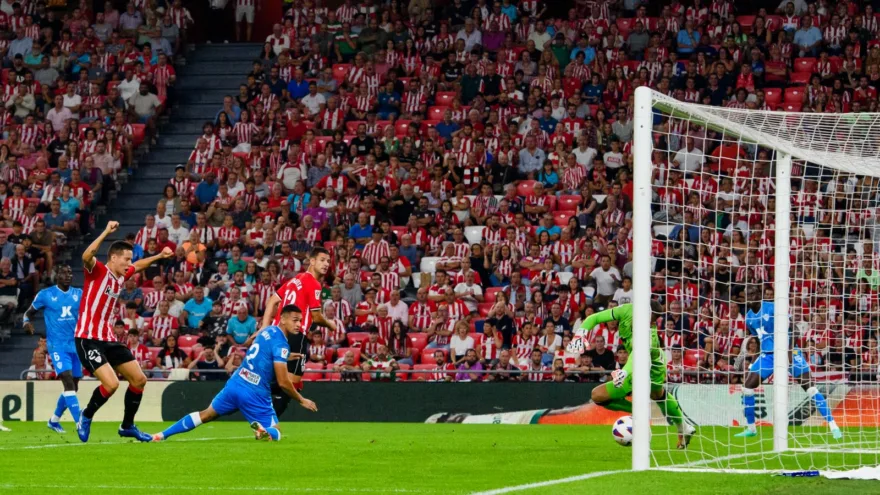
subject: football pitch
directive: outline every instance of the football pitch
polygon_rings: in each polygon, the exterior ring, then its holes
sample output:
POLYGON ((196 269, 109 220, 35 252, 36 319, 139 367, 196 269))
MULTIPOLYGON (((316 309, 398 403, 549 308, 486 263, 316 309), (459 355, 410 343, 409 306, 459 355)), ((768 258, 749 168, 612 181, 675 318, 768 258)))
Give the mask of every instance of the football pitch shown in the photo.
MULTIPOLYGON (((615 493, 654 494, 855 494, 880 492, 876 481, 834 481, 821 478, 787 478, 763 474, 732 474, 654 471, 638 473, 628 472, 631 450, 614 443, 608 426, 413 424, 373 423, 282 423, 282 442, 256 442, 244 422, 215 422, 159 444, 139 444, 116 436, 116 423, 94 423, 90 444, 80 444, 71 422, 63 425, 69 431, 64 436, 49 431, 43 423, 12 423, 5 424, 14 431, 0 434, 0 493, 29 494, 105 493, 146 494, 230 493, 425 494, 611 494, 615 493)), ((699 449, 709 450, 722 436, 720 431, 709 430, 697 437, 688 453, 674 452, 665 456, 672 462, 709 466, 694 460, 703 458, 699 449)), ((141 430, 153 433, 169 423, 141 423, 141 430)), ((655 430, 654 447, 671 439, 655 430)), ((796 469, 799 463, 792 458, 780 462, 785 468, 796 469)), ((767 431, 753 445, 768 445, 767 431)), ((741 449, 735 445, 729 452, 745 451, 743 440, 741 449)))

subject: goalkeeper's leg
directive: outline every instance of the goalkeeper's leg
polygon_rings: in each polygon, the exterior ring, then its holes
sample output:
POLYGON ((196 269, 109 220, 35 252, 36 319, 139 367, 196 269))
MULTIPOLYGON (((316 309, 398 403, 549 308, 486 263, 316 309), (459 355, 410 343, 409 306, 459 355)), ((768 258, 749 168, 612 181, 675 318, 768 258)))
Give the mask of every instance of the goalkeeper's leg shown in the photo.
POLYGON ((837 439, 842 439, 842 432, 834 420, 833 416, 824 396, 812 382, 809 370, 809 366, 803 358, 799 350, 792 351, 791 370, 791 374, 800 384, 810 397, 817 410, 825 419, 834 438, 837 439))
POLYGON ((657 358, 652 360, 650 375, 651 379, 651 397, 657 404, 659 408, 669 423, 675 426, 678 431, 678 441, 677 448, 682 449, 687 447, 696 432, 695 427, 685 421, 681 408, 676 398, 667 392, 665 387, 667 375, 667 370, 664 357, 662 354, 657 358))
POLYGON ((632 413, 632 404, 626 397, 632 393, 632 360, 628 360, 623 369, 627 374, 620 386, 615 386, 613 380, 605 383, 594 388, 591 395, 592 401, 598 405, 610 410, 632 413))

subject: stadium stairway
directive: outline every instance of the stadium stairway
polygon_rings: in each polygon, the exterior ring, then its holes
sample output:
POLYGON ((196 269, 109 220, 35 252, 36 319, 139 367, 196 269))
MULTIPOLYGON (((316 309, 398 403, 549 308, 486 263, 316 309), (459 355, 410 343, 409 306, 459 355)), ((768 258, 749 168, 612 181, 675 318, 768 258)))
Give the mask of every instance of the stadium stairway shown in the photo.
MULTIPOLYGON (((167 115, 162 117, 156 146, 146 143, 138 151, 134 170, 111 200, 107 207, 97 212, 96 229, 101 229, 111 220, 120 221, 120 229, 110 237, 110 241, 124 239, 128 233, 137 232, 144 224, 145 214, 155 211, 157 201, 161 198, 164 186, 174 174, 175 166, 185 163, 206 121, 213 121, 225 95, 235 95, 258 54, 261 44, 227 44, 199 45, 186 56, 186 65, 178 68, 178 83, 176 87, 176 100, 167 115)), ((18 379, 21 371, 29 367, 37 337, 24 335, 18 320, 11 337, 0 344, 0 379, 18 379)), ((69 259, 64 259, 74 270, 74 286, 82 287, 83 281, 80 254, 93 237, 80 240, 71 252, 69 259)), ((38 333, 45 331, 40 317, 33 322, 38 333)), ((99 255, 104 260, 109 243, 105 243, 99 255)))

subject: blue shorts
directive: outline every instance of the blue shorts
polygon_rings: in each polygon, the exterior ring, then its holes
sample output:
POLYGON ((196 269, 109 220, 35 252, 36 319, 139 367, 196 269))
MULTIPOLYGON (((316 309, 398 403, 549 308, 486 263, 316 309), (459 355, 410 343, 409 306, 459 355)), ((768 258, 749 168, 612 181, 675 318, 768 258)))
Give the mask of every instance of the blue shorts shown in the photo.
MULTIPOLYGON (((748 371, 760 374, 761 381, 773 375, 774 361, 774 357, 773 353, 761 353, 757 360, 751 364, 748 371)), ((804 358, 800 350, 796 349, 792 351, 792 358, 789 370, 791 376, 796 378, 801 376, 810 372, 810 366, 804 358)))
POLYGON ((255 391, 244 389, 239 386, 227 386, 212 400, 211 407, 221 416, 232 414, 236 411, 240 411, 248 423, 256 421, 265 427, 275 426, 279 422, 273 408, 270 394, 262 395, 255 391))
POLYGON ((57 376, 66 371, 70 371, 75 379, 83 377, 82 370, 82 366, 76 351, 72 349, 67 349, 63 348, 55 349, 49 346, 48 350, 49 356, 52 361, 53 367, 57 376))

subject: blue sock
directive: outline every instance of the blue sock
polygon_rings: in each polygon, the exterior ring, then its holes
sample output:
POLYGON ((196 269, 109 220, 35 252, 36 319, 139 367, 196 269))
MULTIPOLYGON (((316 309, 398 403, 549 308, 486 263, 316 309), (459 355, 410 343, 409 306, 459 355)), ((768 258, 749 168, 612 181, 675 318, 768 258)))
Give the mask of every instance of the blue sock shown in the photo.
POLYGON ((756 418, 755 415, 755 403, 754 390, 743 388, 743 395, 744 413, 748 425, 751 426, 755 425, 756 418))
POLYGON ((266 430, 268 434, 269 434, 273 441, 277 441, 280 440, 281 436, 281 432, 275 427, 267 427, 266 430))
POLYGON ((202 424, 199 413, 195 412, 182 418, 161 433, 162 437, 166 439, 174 435, 190 431, 202 424))
POLYGON ((67 407, 65 399, 62 393, 58 398, 55 410, 53 414, 52 420, 57 422, 63 414, 67 407))
POLYGON ((816 407, 819 412, 825 419, 828 423, 834 421, 833 417, 829 408, 826 400, 821 392, 815 387, 810 387, 808 391, 816 407))
POLYGON ((75 391, 64 391, 62 396, 66 404, 67 408, 70 412, 75 422, 79 422, 80 416, 80 407, 77 396, 75 391))

